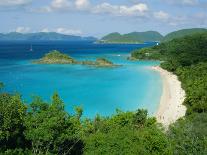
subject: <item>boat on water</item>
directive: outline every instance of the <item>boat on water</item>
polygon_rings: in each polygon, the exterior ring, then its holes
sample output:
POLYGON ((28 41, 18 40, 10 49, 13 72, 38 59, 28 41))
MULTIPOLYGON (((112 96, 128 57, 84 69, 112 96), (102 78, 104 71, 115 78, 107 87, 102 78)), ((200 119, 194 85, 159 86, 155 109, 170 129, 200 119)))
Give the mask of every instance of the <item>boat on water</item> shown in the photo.
POLYGON ((33 48, 31 44, 30 51, 33 51, 33 48))

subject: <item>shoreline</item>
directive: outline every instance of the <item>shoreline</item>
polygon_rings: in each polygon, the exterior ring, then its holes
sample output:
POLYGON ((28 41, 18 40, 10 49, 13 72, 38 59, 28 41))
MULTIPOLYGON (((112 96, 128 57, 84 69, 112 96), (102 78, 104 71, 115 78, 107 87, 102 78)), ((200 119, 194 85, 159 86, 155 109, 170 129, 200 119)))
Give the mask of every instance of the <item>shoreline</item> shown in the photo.
POLYGON ((177 76, 163 69, 159 66, 152 66, 154 67, 149 67, 153 70, 160 73, 162 79, 163 85, 162 94, 159 105, 158 109, 155 116, 158 122, 162 124, 163 124, 164 127, 168 127, 171 123, 173 123, 177 120, 185 115, 187 109, 183 104, 183 103, 185 99, 185 92, 182 88, 181 86, 181 82, 178 80, 177 76))

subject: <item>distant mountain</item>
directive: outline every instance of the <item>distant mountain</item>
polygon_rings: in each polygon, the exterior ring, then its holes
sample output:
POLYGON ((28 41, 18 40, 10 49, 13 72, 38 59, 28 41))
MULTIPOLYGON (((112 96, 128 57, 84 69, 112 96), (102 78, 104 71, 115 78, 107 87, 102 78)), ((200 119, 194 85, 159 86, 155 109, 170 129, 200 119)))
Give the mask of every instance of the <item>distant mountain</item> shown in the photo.
POLYGON ((148 31, 146 32, 134 32, 126 34, 123 34, 123 35, 117 32, 113 33, 111 33, 105 36, 100 40, 98 41, 101 43, 141 43, 151 41, 160 41, 164 38, 163 37, 159 32, 153 31, 148 31))
POLYGON ((163 41, 169 41, 174 39, 183 37, 188 35, 192 35, 196 33, 198 33, 207 32, 207 29, 203 28, 193 28, 191 29, 184 29, 173 32, 172 32, 168 34, 164 37, 163 41))
POLYGON ((70 35, 66 35, 53 32, 45 33, 46 32, 34 33, 30 33, 24 34, 15 32, 11 32, 11 33, 4 34, 0 33, 0 41, 80 41, 84 40, 91 41, 96 41, 97 39, 93 37, 83 37, 70 35))

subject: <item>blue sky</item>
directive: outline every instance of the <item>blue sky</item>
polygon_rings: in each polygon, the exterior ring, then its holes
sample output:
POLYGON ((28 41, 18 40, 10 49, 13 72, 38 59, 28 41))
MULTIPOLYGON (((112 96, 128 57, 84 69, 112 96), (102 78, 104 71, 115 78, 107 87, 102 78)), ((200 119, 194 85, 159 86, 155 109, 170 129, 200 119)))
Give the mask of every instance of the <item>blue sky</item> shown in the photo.
POLYGON ((207 28, 207 0, 0 0, 0 17, 1 21, 0 28, 0 33, 6 33, 15 31, 23 33, 36 32, 57 32, 65 34, 81 35, 86 36, 93 36, 100 37, 108 33, 113 32, 127 33, 134 31, 144 31, 153 30, 158 31, 163 34, 176 30, 184 28, 200 27, 207 28))

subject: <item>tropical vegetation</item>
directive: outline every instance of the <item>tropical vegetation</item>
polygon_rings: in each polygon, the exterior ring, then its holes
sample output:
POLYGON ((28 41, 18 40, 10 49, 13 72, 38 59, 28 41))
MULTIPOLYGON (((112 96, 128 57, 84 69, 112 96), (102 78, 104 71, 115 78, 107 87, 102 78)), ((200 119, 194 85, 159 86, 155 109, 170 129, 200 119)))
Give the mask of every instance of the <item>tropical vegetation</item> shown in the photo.
POLYGON ((207 152, 207 113, 207 49, 207 33, 196 33, 198 34, 191 35, 181 38, 175 39, 169 42, 166 42, 154 47, 140 50, 133 51, 131 55, 134 59, 146 59, 148 60, 153 59, 162 60, 161 67, 177 75, 179 79, 182 83, 182 86, 186 92, 186 98, 183 104, 187 106, 187 113, 184 119, 177 122, 170 128, 169 132, 169 136, 173 141, 173 145, 175 145, 175 150, 173 150, 175 154, 206 154, 207 152))
POLYGON ((55 92, 50 102, 46 102, 39 97, 34 97, 31 103, 25 103, 19 94, 11 94, 4 91, 3 86, 5 85, 1 84, 0 102, 0 154, 26 154, 80 154, 93 155, 106 154, 117 155, 124 154, 157 155, 198 155, 203 155, 207 154, 207 69, 207 32, 173 40, 154 47, 135 51, 131 55, 136 59, 155 59, 162 60, 161 66, 166 69, 176 74, 182 82, 182 86, 186 92, 186 98, 184 103, 188 108, 186 116, 170 126, 168 130, 164 130, 161 124, 157 123, 155 118, 147 115, 147 111, 142 109, 132 112, 123 112, 117 109, 115 114, 109 117, 103 117, 99 115, 92 119, 83 117, 84 110, 80 107, 74 107, 75 113, 73 114, 65 111, 64 104, 59 95, 55 92))

